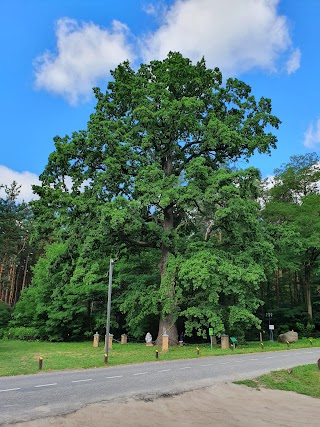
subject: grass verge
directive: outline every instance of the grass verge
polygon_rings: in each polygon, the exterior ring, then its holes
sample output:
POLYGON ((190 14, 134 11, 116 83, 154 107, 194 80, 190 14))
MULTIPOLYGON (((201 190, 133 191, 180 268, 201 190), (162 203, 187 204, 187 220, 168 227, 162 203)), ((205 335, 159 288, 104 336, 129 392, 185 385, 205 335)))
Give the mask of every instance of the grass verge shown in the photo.
MULTIPOLYGON (((38 372, 38 365, 39 357, 43 357, 43 371, 47 371, 71 369, 82 369, 133 363, 156 361, 155 353, 158 349, 159 361, 214 356, 251 353, 295 349, 309 347, 311 343, 306 339, 302 339, 288 347, 284 344, 273 342, 264 342, 264 348, 261 348, 259 342, 253 342, 242 345, 233 350, 223 350, 219 347, 213 347, 212 352, 209 344, 170 347, 168 353, 162 353, 161 347, 147 347, 143 344, 129 343, 125 345, 115 342, 109 353, 108 364, 104 366, 104 353, 103 344, 93 349, 92 342, 70 343, 57 343, 38 341, 0 340, 0 376, 6 376, 24 374, 30 374, 38 372), (199 356, 196 352, 199 347, 199 356)), ((313 347, 320 347, 320 339, 313 340, 313 347)))
POLYGON ((235 383, 244 385, 258 389, 262 387, 281 390, 290 391, 310 396, 316 398, 320 398, 320 371, 315 363, 311 365, 306 365, 300 366, 287 370, 273 371, 269 374, 264 375, 252 380, 235 381, 235 383))

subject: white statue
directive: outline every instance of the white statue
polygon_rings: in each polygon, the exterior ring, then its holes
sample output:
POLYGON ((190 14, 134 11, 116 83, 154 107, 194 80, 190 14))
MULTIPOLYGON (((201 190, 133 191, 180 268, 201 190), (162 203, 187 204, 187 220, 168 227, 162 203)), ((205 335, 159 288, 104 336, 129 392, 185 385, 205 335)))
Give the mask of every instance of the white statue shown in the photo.
POLYGON ((146 346, 147 345, 152 345, 152 334, 151 336, 150 332, 148 332, 145 337, 146 346))

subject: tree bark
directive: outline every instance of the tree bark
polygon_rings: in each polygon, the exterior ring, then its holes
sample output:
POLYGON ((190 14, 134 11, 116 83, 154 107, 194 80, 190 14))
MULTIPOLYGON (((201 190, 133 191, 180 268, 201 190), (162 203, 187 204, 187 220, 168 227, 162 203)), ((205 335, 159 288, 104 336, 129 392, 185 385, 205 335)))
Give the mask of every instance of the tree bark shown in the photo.
POLYGON ((169 337, 169 346, 177 345, 178 343, 178 333, 176 323, 175 323, 173 314, 166 314, 164 318, 160 318, 158 336, 156 342, 157 346, 162 344, 162 336, 165 332, 169 337))
POLYGON ((311 295, 310 276, 310 267, 311 266, 307 265, 305 267, 305 282, 306 298, 307 308, 309 320, 312 321, 313 317, 312 302, 311 295))
POLYGON ((311 294, 310 283, 308 283, 306 288, 306 292, 307 306, 309 319, 311 322, 313 318, 313 314, 312 303, 311 294))
MULTIPOLYGON (((174 284, 172 284, 172 287, 167 284, 162 287, 165 289, 167 294, 166 297, 172 301, 172 313, 162 313, 160 318, 159 325, 158 335, 156 340, 156 344, 161 346, 162 340, 162 335, 166 332, 169 336, 169 345, 178 345, 178 333, 177 328, 174 317, 174 311, 175 307, 174 298, 174 284)), ((168 254, 172 252, 172 248, 163 243, 162 248, 162 253, 160 266, 161 284, 162 286, 164 281, 165 277, 168 254)), ((172 206, 168 206, 168 207, 164 209, 164 214, 163 229, 165 232, 173 229, 174 225, 174 221, 173 210, 172 206)))
POLYGON ((279 272, 278 268, 275 272, 275 279, 276 295, 276 301, 278 308, 279 306, 280 297, 279 286, 279 272))

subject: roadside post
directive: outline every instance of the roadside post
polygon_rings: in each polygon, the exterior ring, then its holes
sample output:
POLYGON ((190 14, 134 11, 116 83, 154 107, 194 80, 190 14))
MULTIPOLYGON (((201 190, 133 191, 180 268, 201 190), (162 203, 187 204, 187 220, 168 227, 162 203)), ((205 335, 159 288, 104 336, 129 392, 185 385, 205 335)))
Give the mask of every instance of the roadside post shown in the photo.
POLYGON ((211 352, 212 350, 212 342, 213 332, 213 328, 209 328, 209 333, 211 345, 211 352))
POLYGON ((270 336, 270 341, 274 342, 272 341, 274 341, 273 334, 274 329, 274 325, 270 324, 269 326, 270 336))
POLYGON ((267 319, 268 317, 269 325, 269 337, 270 341, 274 341, 273 337, 274 325, 269 323, 271 323, 271 321, 273 314, 272 312, 267 312, 266 315, 267 319))

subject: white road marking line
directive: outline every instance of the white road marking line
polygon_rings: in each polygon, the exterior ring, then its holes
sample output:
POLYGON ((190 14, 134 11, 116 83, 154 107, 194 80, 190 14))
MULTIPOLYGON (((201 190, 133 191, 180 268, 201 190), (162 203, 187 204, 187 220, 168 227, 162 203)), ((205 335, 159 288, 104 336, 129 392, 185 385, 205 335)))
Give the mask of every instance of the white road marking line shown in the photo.
POLYGON ((255 358, 252 358, 248 360, 252 361, 256 361, 260 359, 255 358))
POLYGON ((46 384, 38 385, 34 386, 37 388, 38 387, 44 387, 57 385, 57 383, 50 383, 52 384, 46 384))
POLYGON ((244 362, 246 361, 244 360, 235 360, 235 362, 239 363, 244 362))
POLYGON ((185 367, 178 368, 181 369, 191 369, 191 367, 187 367, 189 366, 185 367))
POLYGON ((265 358, 270 359, 278 357, 279 356, 269 356, 265 358))
POLYGON ((13 388, 11 389, 6 389, 0 390, 0 392, 13 391, 22 389, 20 388, 13 388))
POLYGON ((163 370, 156 371, 159 373, 171 371, 171 369, 165 369, 163 370))
POLYGON ((117 376, 112 376, 104 377, 107 379, 119 378, 123 378, 123 376, 121 375, 117 376))
POLYGON ((204 365, 199 365, 203 367, 211 366, 214 364, 202 364, 204 365))
POLYGON ((219 364, 221 364, 222 365, 231 363, 229 362, 223 362, 219 364))
POLYGON ((291 355, 288 354, 284 354, 286 355, 280 355, 283 357, 289 357, 291 355))
POLYGON ((85 382, 93 380, 91 379, 83 379, 79 380, 73 380, 72 383, 85 382))
POLYGON ((140 375, 144 375, 149 373, 147 372, 142 372, 133 374, 135 376, 140 375))

